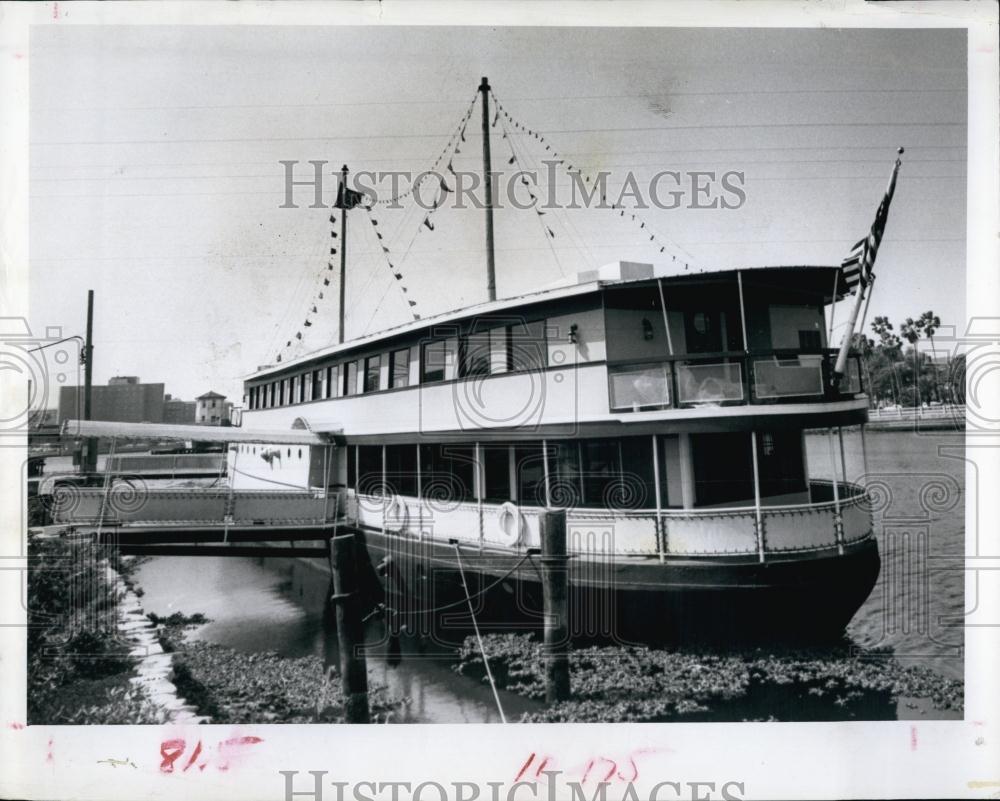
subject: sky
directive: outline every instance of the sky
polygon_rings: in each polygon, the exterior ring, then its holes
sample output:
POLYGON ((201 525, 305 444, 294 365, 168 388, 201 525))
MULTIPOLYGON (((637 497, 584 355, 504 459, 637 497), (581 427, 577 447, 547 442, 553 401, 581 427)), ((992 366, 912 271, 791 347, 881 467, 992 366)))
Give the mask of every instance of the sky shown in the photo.
MULTIPOLYGON (((87 288, 95 290, 95 383, 123 373, 166 384, 166 391, 189 400, 211 388, 239 401, 243 376, 284 352, 289 356, 336 342, 336 273, 326 271, 331 243, 329 209, 308 209, 310 189, 296 194, 300 208, 286 209, 283 160, 326 160, 332 172, 346 162, 353 170, 428 169, 443 150, 485 75, 504 109, 582 171, 610 170, 609 187, 617 187, 630 169, 642 182, 659 170, 742 171, 747 202, 735 209, 655 209, 640 214, 665 252, 630 217, 600 209, 553 210, 542 219, 531 210, 499 209, 495 216, 498 296, 521 294, 617 259, 658 263, 676 254, 671 270, 703 270, 788 264, 838 264, 870 226, 900 145, 906 150, 879 259, 868 319, 884 314, 897 324, 930 308, 961 331, 965 324, 966 36, 964 30, 468 28, 70 27, 35 28, 30 47, 30 321, 34 331, 61 325, 66 334, 84 333, 87 288)), ((349 213, 347 338, 468 305, 486 299, 484 217, 481 210, 444 208, 434 214, 432 232, 412 203, 400 210, 349 213), (381 249, 384 243, 405 281, 394 280, 381 249)), ((512 140, 522 166, 547 157, 543 144, 517 130, 503 140, 500 125, 491 129, 494 169, 507 169, 512 140)), ((481 169, 481 113, 477 103, 454 167, 481 169)), ((332 203, 336 181, 327 175, 326 202, 332 203)))

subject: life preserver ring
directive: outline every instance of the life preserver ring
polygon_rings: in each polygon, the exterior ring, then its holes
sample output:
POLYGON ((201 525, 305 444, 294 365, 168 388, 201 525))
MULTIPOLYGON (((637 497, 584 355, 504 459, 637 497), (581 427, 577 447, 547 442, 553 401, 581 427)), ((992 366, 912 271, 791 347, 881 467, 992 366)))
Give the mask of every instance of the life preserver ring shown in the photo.
POLYGON ((506 546, 513 547, 521 543, 526 529, 526 521, 515 504, 509 501, 502 504, 498 511, 497 527, 498 531, 498 541, 506 546))

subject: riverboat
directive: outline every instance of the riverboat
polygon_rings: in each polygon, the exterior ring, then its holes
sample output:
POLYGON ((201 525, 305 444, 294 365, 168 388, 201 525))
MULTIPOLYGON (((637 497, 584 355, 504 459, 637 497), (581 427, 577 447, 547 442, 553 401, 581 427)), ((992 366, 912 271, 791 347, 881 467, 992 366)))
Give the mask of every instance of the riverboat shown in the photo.
POLYGON ((721 636, 827 637, 839 635, 876 584, 880 562, 864 488, 847 480, 842 429, 864 426, 869 412, 858 360, 851 355, 842 381, 832 380, 837 352, 828 346, 824 311, 846 288, 842 266, 745 267, 678 275, 649 264, 618 262, 543 291, 483 303, 334 345, 259 370, 246 379, 241 431, 309 430, 329 444, 297 446, 244 442, 229 445, 227 470, 234 489, 301 489, 332 495, 342 524, 359 530, 393 597, 420 597, 411 610, 462 612, 466 588, 479 605, 479 624, 495 627, 519 625, 540 614, 539 517, 545 509, 566 509, 574 634, 643 642, 721 636), (830 462, 810 472, 805 433, 812 428, 829 439, 830 462))

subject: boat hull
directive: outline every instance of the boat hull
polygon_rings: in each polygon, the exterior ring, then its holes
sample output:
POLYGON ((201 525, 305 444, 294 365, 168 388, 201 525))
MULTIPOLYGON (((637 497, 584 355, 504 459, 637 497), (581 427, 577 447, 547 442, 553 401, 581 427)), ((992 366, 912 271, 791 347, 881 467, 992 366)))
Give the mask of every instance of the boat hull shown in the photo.
MULTIPOLYGON (((841 556, 836 549, 771 556, 763 563, 754 558, 714 557, 664 559, 617 556, 612 560, 582 555, 569 559, 570 603, 570 631, 575 640, 645 644, 752 641, 815 642, 838 638, 871 592, 881 569, 876 540, 872 536, 847 546, 841 556)), ((375 530, 361 530, 370 561, 384 590, 388 609, 399 624, 454 643, 469 633, 472 621, 463 583, 463 574, 480 629, 494 631, 543 630, 540 556, 445 542, 418 541, 375 530)))

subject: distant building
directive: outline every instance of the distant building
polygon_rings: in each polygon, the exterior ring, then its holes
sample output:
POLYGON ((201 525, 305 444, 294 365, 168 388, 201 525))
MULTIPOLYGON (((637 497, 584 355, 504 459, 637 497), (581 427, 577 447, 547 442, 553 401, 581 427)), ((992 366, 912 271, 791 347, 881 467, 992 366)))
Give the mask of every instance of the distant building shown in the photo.
POLYGON ((163 422, 175 424, 191 424, 195 423, 196 417, 196 409, 197 405, 196 401, 185 401, 177 398, 173 398, 170 394, 166 394, 164 401, 164 411, 163 422))
MULTIPOLYGON (((121 376, 112 378, 107 386, 93 386, 91 419, 101 421, 162 423, 164 419, 164 383, 140 383, 138 377, 121 376)), ((60 387, 59 404, 59 420, 83 419, 83 388, 78 386, 60 387)))
POLYGON ((29 420, 29 428, 35 430, 45 428, 57 428, 59 423, 59 418, 58 409, 41 409, 32 411, 29 420))
POLYGON ((226 396, 210 391, 196 398, 195 423, 201 425, 229 425, 232 403, 225 400, 226 396))

